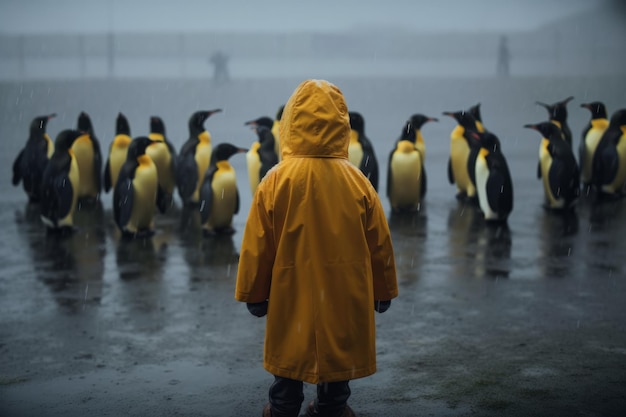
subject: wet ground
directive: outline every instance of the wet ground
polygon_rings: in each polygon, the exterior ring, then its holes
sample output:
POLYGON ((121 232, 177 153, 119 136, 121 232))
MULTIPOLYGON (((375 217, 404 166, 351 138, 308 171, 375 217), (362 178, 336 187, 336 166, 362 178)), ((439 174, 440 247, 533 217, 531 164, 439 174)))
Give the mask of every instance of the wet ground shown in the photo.
MULTIPOLYGON (((337 80, 350 103, 359 103, 384 172, 389 147, 407 117, 416 111, 438 116, 443 110, 459 110, 482 100, 484 122, 500 137, 514 177, 515 206, 507 227, 487 227, 474 207, 457 202, 445 175, 449 131, 455 126, 451 119, 425 127, 429 189, 420 213, 389 217, 397 260, 400 294, 387 313, 377 315, 378 373, 352 383, 351 405, 359 416, 622 416, 626 411, 626 200, 598 203, 592 195, 583 197, 575 213, 560 215, 542 209, 542 187, 535 177, 538 137, 520 126, 545 119, 545 110, 534 107, 534 100, 556 101, 571 95, 578 96, 569 111, 576 139, 589 115, 576 107, 586 99, 604 99, 611 112, 624 105, 624 80, 564 80, 526 79, 505 82, 482 80, 337 80)), ((10 186, 10 164, 24 142, 30 117, 55 111, 61 115, 50 123, 51 136, 74 121, 80 107, 91 112, 104 150, 111 141, 115 113, 128 107, 134 135, 146 129, 150 114, 163 114, 177 146, 186 138, 187 109, 225 107, 225 118, 207 122, 216 143, 225 138, 243 146, 253 140, 242 122, 274 111, 297 85, 298 80, 270 85, 250 81, 207 92, 206 102, 200 99, 203 86, 173 81, 166 85, 57 83, 2 84, 0 126, 4 180, 0 182, 0 230, 0 416, 147 416, 253 416, 261 413, 272 377, 262 369, 263 322, 233 300, 238 250, 250 200, 243 158, 232 160, 241 182, 242 210, 235 218, 233 237, 204 238, 198 228, 198 213, 183 211, 179 205, 158 219, 154 238, 122 242, 112 223, 111 195, 105 194, 96 206, 82 206, 76 218, 77 233, 64 239, 46 236, 35 206, 28 205, 21 189, 10 186)), ((389 212, 382 175, 381 200, 389 212)), ((306 402, 313 398, 314 387, 306 386, 306 402)))

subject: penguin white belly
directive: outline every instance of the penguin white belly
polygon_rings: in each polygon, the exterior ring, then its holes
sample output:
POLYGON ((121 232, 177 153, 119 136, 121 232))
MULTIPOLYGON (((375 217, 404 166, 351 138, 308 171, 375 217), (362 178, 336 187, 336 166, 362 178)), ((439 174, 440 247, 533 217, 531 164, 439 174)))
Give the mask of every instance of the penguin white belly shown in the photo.
POLYGON ((215 174, 211 185, 213 193, 213 198, 210 216, 207 221, 207 225, 209 229, 227 227, 231 225, 237 201, 237 186, 236 175, 234 169, 223 172, 219 170, 215 174))
POLYGON ((469 156, 470 150, 468 145, 464 138, 460 137, 461 138, 455 138, 451 140, 450 149, 450 154, 453 176, 458 189, 460 191, 466 192, 468 196, 475 196, 475 189, 469 176, 467 164, 469 156))
POLYGON ((109 159, 109 166, 111 182, 113 188, 117 182, 117 179, 122 166, 126 160, 128 148, 117 147, 113 147, 110 154, 109 159))
POLYGON ((420 203, 421 189, 421 185, 422 163, 420 154, 416 151, 409 153, 395 152, 390 162, 391 166, 391 174, 392 178, 391 183, 390 202, 393 208, 415 207, 420 203))
POLYGON ((58 227, 69 226, 73 226, 73 215, 77 205, 78 199, 78 195, 76 191, 79 187, 80 179, 80 172, 78 164, 76 158, 72 157, 71 159, 69 172, 68 173, 69 180, 73 189, 71 207, 69 211, 63 218, 57 219, 58 227))
POLYGON ((475 171, 476 189, 480 206, 486 220, 498 219, 498 215, 489 204, 488 195, 487 183, 490 173, 487 163, 484 157, 480 156, 476 159, 475 171))
POLYGON ((260 158, 258 153, 258 149, 260 145, 259 142, 254 142, 250 150, 246 153, 246 158, 250 188, 252 194, 253 196, 260 181, 260 175, 261 163, 260 158))
POLYGON ((151 158, 156 166, 159 183, 165 192, 169 194, 173 194, 175 179, 171 167, 172 156, 168 147, 164 142, 158 142, 150 144, 146 149, 146 152, 151 158))
POLYGON ((154 164, 146 165, 141 164, 136 170, 133 182, 133 205, 130 218, 126 229, 134 233, 141 230, 152 229, 154 226, 154 218, 158 184, 158 179, 157 170, 154 164))
POLYGON ((192 195, 190 200, 195 203, 199 202, 199 194, 203 179, 208 168, 210 163, 211 155, 212 151, 212 147, 210 143, 200 142, 197 146, 195 156, 195 160, 198 172, 198 180, 194 191, 192 195))
POLYGON ((79 198, 84 196, 91 197, 95 197, 97 194, 96 180, 94 177, 94 168, 93 164, 94 160, 94 148, 91 140, 88 135, 82 135, 74 143, 71 148, 76 158, 80 174, 80 183, 78 189, 78 194, 79 198))
POLYGON ((591 182, 592 176, 592 172, 593 158, 599 142, 604 132, 604 129, 598 129, 592 128, 588 133, 585 139, 585 155, 583 159, 581 168, 582 174, 582 178, 583 182, 587 183, 591 182))

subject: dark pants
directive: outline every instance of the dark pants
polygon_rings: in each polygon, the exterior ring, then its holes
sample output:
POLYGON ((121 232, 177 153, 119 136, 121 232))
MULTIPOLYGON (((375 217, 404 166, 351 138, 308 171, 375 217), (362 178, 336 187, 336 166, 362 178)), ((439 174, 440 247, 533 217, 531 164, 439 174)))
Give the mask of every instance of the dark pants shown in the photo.
MULTIPOLYGON (((269 400, 271 405, 272 417, 297 417, 304 399, 303 388, 303 382, 286 378, 275 376, 275 380, 269 390, 269 400)), ((321 416, 334 417, 340 416, 344 410, 351 392, 349 386, 349 381, 340 381, 338 382, 321 383, 317 385, 317 398, 315 401, 316 409, 321 416)))

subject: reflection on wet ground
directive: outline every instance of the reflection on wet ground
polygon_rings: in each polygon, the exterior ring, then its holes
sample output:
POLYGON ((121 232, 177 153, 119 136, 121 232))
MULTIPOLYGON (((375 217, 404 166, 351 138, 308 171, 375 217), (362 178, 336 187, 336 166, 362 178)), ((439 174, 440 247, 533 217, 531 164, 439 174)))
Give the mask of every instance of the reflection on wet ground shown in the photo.
POLYGON ((64 235, 51 234, 47 232, 41 222, 39 206, 28 203, 22 212, 17 212, 16 221, 22 235, 26 239, 32 255, 32 264, 38 278, 49 287, 58 303, 70 312, 79 311, 87 303, 99 303, 102 295, 105 249, 104 213, 101 204, 81 205, 74 215, 75 233, 64 235))

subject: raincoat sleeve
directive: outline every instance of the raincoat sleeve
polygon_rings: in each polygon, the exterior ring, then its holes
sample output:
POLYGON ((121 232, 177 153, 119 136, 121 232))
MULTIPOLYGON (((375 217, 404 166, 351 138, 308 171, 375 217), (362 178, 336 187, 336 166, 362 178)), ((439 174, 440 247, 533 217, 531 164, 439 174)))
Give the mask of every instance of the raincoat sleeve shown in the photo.
POLYGON ((374 289, 374 299, 378 301, 383 301, 390 300, 398 296, 398 290, 396 274, 395 261, 390 232, 384 210, 380 201, 377 197, 373 197, 368 215, 367 228, 367 241, 371 256, 371 260, 374 289))
POLYGON ((275 252, 272 223, 270 213, 267 209, 265 194, 261 189, 257 189, 253 199, 244 232, 240 254, 235 293, 235 299, 242 302, 257 303, 267 300, 269 295, 275 252))

